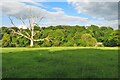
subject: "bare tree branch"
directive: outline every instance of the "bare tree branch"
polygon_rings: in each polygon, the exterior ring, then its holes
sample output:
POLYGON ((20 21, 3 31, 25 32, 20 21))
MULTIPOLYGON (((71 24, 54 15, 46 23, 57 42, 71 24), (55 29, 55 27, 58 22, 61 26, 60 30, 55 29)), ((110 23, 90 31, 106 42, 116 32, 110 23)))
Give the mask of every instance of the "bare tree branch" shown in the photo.
POLYGON ((23 19, 21 18, 18 19, 22 22, 23 25, 26 25, 23 19))
MULTIPOLYGON (((34 41, 44 41, 45 40, 49 41, 49 39, 48 38, 40 39, 34 39, 34 37, 37 33, 34 31, 34 27, 35 25, 39 26, 39 24, 43 19, 44 18, 46 17, 40 17, 36 15, 32 14, 32 12, 31 8, 28 8, 29 12, 28 10, 29 14, 30 15, 19 16, 21 17, 15 17, 19 20, 20 20, 23 25, 27 27, 28 30, 29 28, 30 34, 25 30, 20 28, 18 31, 17 29, 17 31, 11 28, 12 31, 16 34, 24 37, 30 40, 30 46, 33 46, 34 45, 34 41), (27 19, 27 22, 24 20, 27 19), (25 18, 24 19, 24 17, 25 17, 25 18)), ((9 18, 11 22, 14 27, 17 27, 14 23, 11 17, 9 15, 9 18)))
POLYGON ((38 33, 34 32, 33 36, 34 36, 38 33))
POLYGON ((16 27, 16 26, 10 16, 9 17, 9 18, 13 26, 16 27))
POLYGON ((34 24, 38 26, 40 26, 38 24, 46 17, 42 17, 40 18, 38 17, 35 19, 39 20, 34 23, 34 24))
POLYGON ((19 38, 23 37, 21 36, 17 37, 19 38))
POLYGON ((44 19, 42 18, 46 18, 44 17, 40 18, 40 20, 36 23, 38 24, 44 19))
POLYGON ((16 34, 21 35, 19 36, 23 36, 28 39, 31 40, 31 38, 23 34, 19 31, 17 32, 13 29, 9 29, 11 30, 16 34))
POLYGON ((49 39, 48 38, 45 38, 41 39, 36 39, 38 40, 34 39, 33 41, 42 41, 46 40, 49 41, 49 39))
POLYGON ((35 40, 35 39, 32 41, 44 41, 44 39, 39 39, 35 40))
POLYGON ((26 35, 30 37, 30 34, 28 32, 24 31, 26 35))
POLYGON ((31 25, 30 15, 28 18, 29 26, 30 26, 29 30, 31 31, 32 28, 31 25))
MULTIPOLYGON (((24 19, 23 18, 19 18, 23 25, 25 25, 30 31, 30 27, 28 27, 25 23, 24 19)), ((30 25, 31 27, 31 23, 29 23, 30 25)))

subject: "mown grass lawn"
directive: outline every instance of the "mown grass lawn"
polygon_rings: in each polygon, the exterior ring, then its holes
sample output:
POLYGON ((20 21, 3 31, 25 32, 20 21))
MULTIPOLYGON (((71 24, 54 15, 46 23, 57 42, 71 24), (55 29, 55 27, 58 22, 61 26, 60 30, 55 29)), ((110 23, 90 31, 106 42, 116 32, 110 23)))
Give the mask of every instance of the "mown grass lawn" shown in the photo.
POLYGON ((52 47, 50 48, 2 48, 2 59, 3 63, 2 64, 3 78, 117 78, 118 76, 118 48, 95 48, 71 47, 52 47))

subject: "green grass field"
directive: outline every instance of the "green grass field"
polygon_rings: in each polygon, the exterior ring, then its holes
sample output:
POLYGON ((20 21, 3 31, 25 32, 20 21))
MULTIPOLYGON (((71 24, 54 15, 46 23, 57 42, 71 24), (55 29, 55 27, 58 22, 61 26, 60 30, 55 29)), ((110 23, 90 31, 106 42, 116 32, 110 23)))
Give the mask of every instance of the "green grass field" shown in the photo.
POLYGON ((72 47, 52 47, 50 48, 2 48, 2 58, 3 62, 2 64, 3 78, 117 78, 118 76, 118 49, 117 47, 111 48, 96 48, 72 47))

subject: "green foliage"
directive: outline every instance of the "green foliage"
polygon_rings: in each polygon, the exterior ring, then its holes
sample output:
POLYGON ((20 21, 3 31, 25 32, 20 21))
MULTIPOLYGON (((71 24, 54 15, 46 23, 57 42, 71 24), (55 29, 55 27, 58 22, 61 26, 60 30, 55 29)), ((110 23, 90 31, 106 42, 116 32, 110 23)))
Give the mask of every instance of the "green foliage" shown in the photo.
POLYGON ((11 46, 13 47, 17 47, 18 45, 18 39, 15 39, 18 37, 13 36, 11 39, 11 46))
POLYGON ((2 46, 5 47, 9 47, 10 45, 10 35, 6 33, 3 35, 2 42, 2 46))
POLYGON ((2 40, 0 40, 0 47, 2 47, 2 40))
POLYGON ((23 37, 19 38, 18 42, 20 47, 24 47, 29 44, 29 40, 23 37))
POLYGON ((97 42, 95 38, 94 38, 89 34, 83 34, 81 37, 81 38, 80 42, 81 46, 86 46, 84 47, 89 46, 95 46, 95 45, 97 42))
MULTIPOLYGON (((48 37, 49 39, 49 41, 38 42, 34 42, 35 45, 33 46, 39 47, 43 47, 60 46, 68 46, 66 47, 73 46, 94 46, 96 42, 102 42, 103 44, 103 46, 109 46, 107 47, 112 46, 110 47, 120 46, 120 37, 119 30, 114 30, 113 28, 109 27, 104 27, 106 26, 100 27, 95 25, 87 26, 78 26, 80 25, 72 26, 65 26, 59 25, 57 26, 44 27, 40 28, 39 26, 35 26, 34 29, 36 33, 34 37, 34 39, 38 39, 40 38, 42 39, 48 37)), ((8 29, 10 28, 5 27, 1 27, 0 30, 2 30, 1 35, 1 37, 3 40, 3 47, 25 47, 29 46, 30 41, 27 39, 23 37, 17 35, 13 33, 8 29), (4 37, 5 39, 4 40, 3 38, 4 35, 10 37, 4 37), (9 38, 10 39, 7 39, 5 38, 9 38)), ((21 29, 21 30, 25 35, 25 30, 29 35, 30 33, 29 29, 21 29)), ((19 29, 15 27, 12 27, 12 29, 14 29, 16 31, 19 29)))
POLYGON ((112 47, 116 46, 120 46, 120 34, 119 30, 114 30, 116 31, 113 31, 110 35, 108 39, 106 39, 106 41, 104 43, 105 46, 109 46, 112 47))

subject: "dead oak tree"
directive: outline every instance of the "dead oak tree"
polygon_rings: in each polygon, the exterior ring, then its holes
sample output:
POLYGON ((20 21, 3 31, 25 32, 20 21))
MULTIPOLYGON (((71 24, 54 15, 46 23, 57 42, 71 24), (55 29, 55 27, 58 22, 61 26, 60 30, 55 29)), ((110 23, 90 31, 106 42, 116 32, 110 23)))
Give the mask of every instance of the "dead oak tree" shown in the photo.
MULTIPOLYGON (((22 36, 28 39, 29 41, 30 39, 30 45, 31 47, 34 46, 34 42, 47 40, 48 41, 49 41, 48 37, 41 39, 34 39, 34 37, 36 33, 34 30, 34 26, 39 24, 44 17, 40 17, 35 15, 33 15, 30 13, 26 15, 23 15, 27 18, 25 18, 22 16, 23 17, 19 16, 15 17, 17 16, 13 16, 23 24, 21 25, 25 25, 30 32, 30 34, 26 31, 23 32, 25 33, 24 35, 20 29, 16 31, 13 29, 10 30, 14 31, 12 32, 18 35, 22 36), (26 22, 26 20, 27 20, 27 21, 26 22), (26 23, 27 23, 27 24, 26 25, 26 23)), ((12 19, 10 15, 9 18, 11 22, 14 27, 17 27, 14 23, 13 19, 12 19)))

